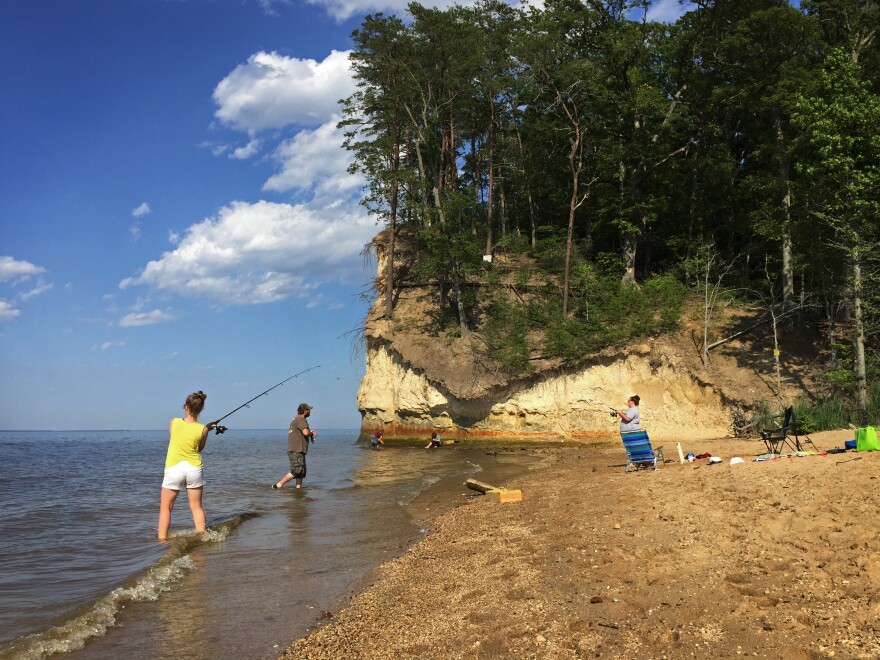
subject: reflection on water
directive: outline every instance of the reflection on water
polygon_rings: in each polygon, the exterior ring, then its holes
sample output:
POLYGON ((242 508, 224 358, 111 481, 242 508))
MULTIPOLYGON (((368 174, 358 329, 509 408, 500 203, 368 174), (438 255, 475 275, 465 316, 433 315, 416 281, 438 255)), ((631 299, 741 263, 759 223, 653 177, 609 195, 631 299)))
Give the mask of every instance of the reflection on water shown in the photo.
MULTIPOLYGON (((187 506, 175 511, 171 530, 185 533, 164 549, 153 540, 161 470, 142 481, 121 508, 96 522, 90 515, 54 518, 55 538, 68 538, 65 526, 98 525, 90 531, 78 528, 76 535, 108 547, 94 559, 80 541, 48 545, 39 564, 75 566, 81 589, 75 606, 91 611, 96 599, 136 573, 140 565, 164 557, 168 567, 186 561, 186 568, 173 575, 152 595, 121 600, 105 633, 84 627, 85 647, 68 655, 72 658, 145 658, 168 657, 207 658, 271 658, 315 624, 323 611, 331 611, 372 569, 401 552, 421 534, 403 505, 429 497, 444 499, 442 488, 460 488, 463 481, 491 462, 498 468, 499 459, 478 449, 456 448, 429 451, 410 446, 390 446, 376 452, 354 444, 355 433, 325 433, 309 454, 309 476, 302 489, 271 490, 280 463, 286 460, 286 434, 269 432, 228 433, 206 458, 208 483, 203 501, 216 534, 203 539, 192 533, 187 506), (114 542, 118 547, 115 555, 109 550, 114 542)), ((40 582, 36 564, 32 582, 20 586, 51 604, 53 584, 40 582)), ((161 437, 143 455, 151 461, 162 453, 167 438, 161 437)), ((40 622, 38 611, 30 620, 18 619, 17 626, 40 622)), ((73 502, 70 507, 86 513, 92 505, 73 502)), ((69 616, 56 617, 53 625, 69 623, 69 616)), ((54 459, 62 466, 68 458, 63 451, 54 459)))

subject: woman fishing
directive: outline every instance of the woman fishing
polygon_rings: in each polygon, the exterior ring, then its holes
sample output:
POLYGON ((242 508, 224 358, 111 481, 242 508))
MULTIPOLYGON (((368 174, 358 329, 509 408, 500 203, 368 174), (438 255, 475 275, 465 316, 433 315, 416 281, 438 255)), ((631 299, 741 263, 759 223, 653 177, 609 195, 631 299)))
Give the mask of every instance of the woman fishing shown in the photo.
POLYGON ((170 439, 166 457, 164 477, 161 490, 159 519, 158 524, 158 538, 161 542, 167 539, 173 507, 180 490, 185 487, 196 531, 202 533, 206 528, 206 518, 202 503, 202 494, 204 483, 201 453, 206 444, 208 432, 216 426, 218 422, 212 422, 206 425, 200 424, 197 419, 204 406, 206 395, 201 390, 188 396, 183 407, 185 414, 184 418, 175 418, 171 420, 169 428, 170 439))

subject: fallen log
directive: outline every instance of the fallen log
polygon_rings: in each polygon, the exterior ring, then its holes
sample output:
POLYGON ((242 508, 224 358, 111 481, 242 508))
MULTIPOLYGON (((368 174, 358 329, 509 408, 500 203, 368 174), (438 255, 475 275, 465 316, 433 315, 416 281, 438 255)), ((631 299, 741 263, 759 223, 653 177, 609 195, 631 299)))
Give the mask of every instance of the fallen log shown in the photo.
POLYGON ((470 489, 478 491, 484 494, 491 490, 499 490, 499 488, 473 479, 466 479, 465 485, 470 489))
POLYGON ((521 489, 505 489, 492 486, 474 479, 467 479, 465 485, 469 488, 480 492, 487 496, 490 501, 498 503, 512 502, 521 501, 523 498, 521 489))

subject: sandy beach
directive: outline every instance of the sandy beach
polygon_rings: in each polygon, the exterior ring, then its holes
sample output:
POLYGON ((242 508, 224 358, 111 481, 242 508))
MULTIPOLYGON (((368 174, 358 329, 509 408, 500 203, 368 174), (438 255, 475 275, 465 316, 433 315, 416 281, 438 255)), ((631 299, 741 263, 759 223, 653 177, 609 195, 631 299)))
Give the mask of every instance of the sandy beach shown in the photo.
MULTIPOLYGON (((529 449, 536 459, 531 469, 498 485, 522 489, 524 501, 500 504, 462 486, 445 512, 429 522, 430 534, 400 557, 387 562, 338 611, 322 613, 323 625, 290 646, 282 658, 731 658, 745 656, 792 659, 880 657, 880 528, 877 499, 880 453, 849 452, 753 462, 764 446, 758 439, 689 443, 683 450, 723 457, 721 464, 679 463, 675 445, 663 446, 667 463, 658 471, 624 472, 625 452, 620 444, 587 447, 548 445, 529 449), (739 456, 745 461, 731 466, 730 458, 739 456)), ((844 445, 852 431, 817 433, 811 436, 821 451, 844 445)))

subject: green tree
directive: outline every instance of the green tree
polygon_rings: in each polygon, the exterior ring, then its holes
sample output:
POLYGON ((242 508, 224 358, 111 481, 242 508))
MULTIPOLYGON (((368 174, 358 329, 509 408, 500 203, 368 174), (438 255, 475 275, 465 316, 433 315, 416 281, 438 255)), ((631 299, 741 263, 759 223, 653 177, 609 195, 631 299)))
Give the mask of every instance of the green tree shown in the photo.
POLYGON ((875 261, 880 242, 880 96, 873 91, 853 55, 837 48, 827 56, 817 87, 811 95, 800 97, 794 120, 804 133, 813 151, 813 158, 801 166, 810 183, 809 208, 814 217, 831 229, 834 240, 833 245, 845 255, 850 268, 849 288, 854 318, 855 379, 858 404, 863 416, 867 414, 867 389, 865 347, 864 272, 867 264, 875 261))

